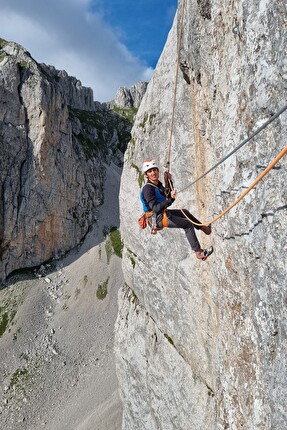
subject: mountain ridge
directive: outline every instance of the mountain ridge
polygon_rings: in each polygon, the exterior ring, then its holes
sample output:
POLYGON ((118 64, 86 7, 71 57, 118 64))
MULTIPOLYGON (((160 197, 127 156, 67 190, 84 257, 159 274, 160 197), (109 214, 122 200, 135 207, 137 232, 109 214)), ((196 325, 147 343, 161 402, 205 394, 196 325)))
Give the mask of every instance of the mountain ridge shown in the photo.
MULTIPOLYGON (((0 182, 2 190, 0 241, 1 258, 0 276, 2 280, 10 273, 20 268, 37 266, 53 258, 57 258, 77 245, 87 233, 94 221, 95 211, 102 203, 102 192, 106 169, 103 165, 112 162, 121 167, 123 162, 123 154, 129 141, 134 111, 121 105, 121 115, 108 108, 107 104, 94 103, 92 90, 81 85, 80 81, 63 71, 58 71, 53 67, 37 63, 25 49, 18 44, 0 39, 0 83, 1 93, 0 116, 0 135, 4 153, 1 159, 1 167, 0 182)), ((143 86, 136 91, 138 103, 141 89, 143 94, 146 87, 143 86)))

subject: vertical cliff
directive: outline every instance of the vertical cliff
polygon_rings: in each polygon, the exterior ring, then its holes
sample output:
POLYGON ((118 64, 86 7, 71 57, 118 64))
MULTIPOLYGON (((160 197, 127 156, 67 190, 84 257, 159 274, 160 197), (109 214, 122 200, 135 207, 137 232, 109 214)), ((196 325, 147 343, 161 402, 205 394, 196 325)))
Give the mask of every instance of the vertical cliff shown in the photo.
MULTIPOLYGON (((152 237, 148 231, 139 231, 136 220, 142 211, 138 195, 142 184, 141 166, 144 159, 155 157, 163 168, 166 161, 171 119, 180 17, 179 9, 165 47, 137 115, 125 160, 120 197, 122 235, 125 245, 123 264, 125 286, 120 294, 116 349, 118 370, 124 407, 123 430, 215 430, 262 429, 283 430, 287 422, 286 356, 286 293, 287 161, 285 156, 245 199, 223 218, 213 224, 213 234, 209 237, 198 234, 203 246, 213 243, 216 253, 205 262, 196 260, 188 245, 183 232, 165 230, 152 237)), ((217 1, 198 1, 185 1, 180 54, 180 68, 177 87, 171 157, 171 166, 176 188, 180 190, 209 168, 267 120, 287 102, 286 28, 287 14, 284 1, 259 0, 217 1)), ((237 198, 263 170, 286 144, 287 116, 286 111, 254 139, 203 179, 180 194, 175 206, 189 208, 194 215, 205 221, 218 214, 237 198)))
POLYGON ((131 123, 98 103, 94 103, 92 90, 81 85, 80 81, 52 67, 37 63, 25 49, 18 44, 0 39, 0 142, 1 146, 0 177, 0 280, 16 269, 34 266, 61 255, 78 244, 86 234, 96 218, 95 209, 103 203, 103 186, 106 173, 106 166, 112 162, 121 167, 123 160, 123 154, 130 136, 131 123))

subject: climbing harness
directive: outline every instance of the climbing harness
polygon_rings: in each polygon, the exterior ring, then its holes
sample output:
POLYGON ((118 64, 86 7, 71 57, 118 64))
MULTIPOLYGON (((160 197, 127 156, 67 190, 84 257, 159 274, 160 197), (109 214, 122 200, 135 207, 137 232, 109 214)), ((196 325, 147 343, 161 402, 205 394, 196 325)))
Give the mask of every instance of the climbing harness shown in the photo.
POLYGON ((138 223, 141 229, 145 229, 148 224, 151 229, 151 234, 156 234, 158 230, 159 231, 168 226, 168 222, 166 210, 164 210, 162 218, 162 227, 157 227, 156 224, 156 215, 153 211, 149 211, 142 214, 142 216, 138 219, 138 223))
MULTIPOLYGON (((157 227, 157 215, 155 212, 151 211, 146 202, 144 198, 142 193, 143 189, 146 185, 148 185, 152 186, 155 190, 156 198, 159 199, 159 198, 164 199, 164 197, 161 191, 163 191, 161 189, 154 184, 150 182, 149 182, 145 184, 144 185, 140 194, 140 199, 142 203, 144 213, 141 216, 138 220, 138 223, 141 229, 144 229, 149 225, 151 229, 151 234, 155 234, 163 228, 166 227, 168 223, 167 218, 166 210, 163 211, 162 218, 162 227, 157 227)), ((144 168, 145 166, 146 162, 145 164, 144 162, 144 168)), ((153 162, 154 164, 154 160, 152 160, 153 162)))

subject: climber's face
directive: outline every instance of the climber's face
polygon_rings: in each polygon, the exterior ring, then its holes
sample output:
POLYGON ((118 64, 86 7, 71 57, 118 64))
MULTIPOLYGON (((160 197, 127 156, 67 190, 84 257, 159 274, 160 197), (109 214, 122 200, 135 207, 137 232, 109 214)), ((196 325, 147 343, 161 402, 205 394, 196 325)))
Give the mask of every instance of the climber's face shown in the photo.
POLYGON ((157 183, 159 179, 159 172, 158 168, 153 168, 149 169, 146 173, 147 176, 150 181, 154 183, 157 183))

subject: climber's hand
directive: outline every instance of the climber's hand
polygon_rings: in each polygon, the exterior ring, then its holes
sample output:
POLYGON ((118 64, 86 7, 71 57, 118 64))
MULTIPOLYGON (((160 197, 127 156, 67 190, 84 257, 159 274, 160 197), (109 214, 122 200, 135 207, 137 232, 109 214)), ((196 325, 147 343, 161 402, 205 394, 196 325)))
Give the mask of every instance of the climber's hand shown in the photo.
POLYGON ((174 188, 171 192, 171 194, 170 194, 172 199, 176 199, 176 191, 174 188))
POLYGON ((165 172, 166 176, 166 177, 168 180, 172 180, 172 176, 170 172, 165 172))

